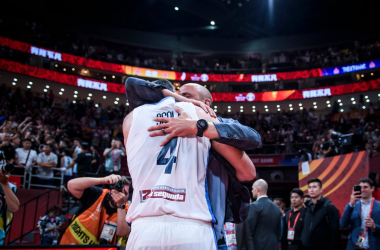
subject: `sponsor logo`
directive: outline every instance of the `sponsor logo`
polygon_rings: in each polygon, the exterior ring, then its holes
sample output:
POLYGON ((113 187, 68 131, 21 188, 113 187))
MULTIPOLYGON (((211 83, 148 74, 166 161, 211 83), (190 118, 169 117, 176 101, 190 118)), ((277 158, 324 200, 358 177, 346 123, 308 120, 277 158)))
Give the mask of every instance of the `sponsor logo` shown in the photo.
POLYGON ((149 199, 156 198, 169 200, 171 201, 184 202, 186 197, 186 189, 177 189, 167 186, 157 186, 150 190, 140 190, 140 202, 145 202, 149 199))
POLYGON ((325 88, 327 89, 320 89, 314 90, 302 91, 303 96, 304 100, 306 98, 323 97, 327 96, 331 96, 331 89, 329 88, 325 88))
POLYGON ((148 77, 156 77, 157 79, 158 75, 158 72, 153 70, 146 70, 145 72, 145 76, 148 77))
POLYGON ((62 61, 62 57, 61 53, 56 52, 40 48, 32 46, 31 47, 31 54, 33 54, 39 56, 46 57, 55 60, 62 61))
POLYGON ((246 96, 247 101, 251 102, 255 100, 255 96, 254 93, 248 93, 246 96))
POLYGON ((181 80, 184 81, 186 78, 186 74, 184 71, 181 76, 181 80))
POLYGON ((209 80, 209 76, 207 74, 203 74, 201 75, 201 79, 203 82, 207 82, 209 80))
POLYGON ((251 77, 251 81, 254 82, 262 82, 277 81, 277 75, 275 74, 267 74, 265 75, 252 75, 251 77))
POLYGON ((354 71, 364 70, 367 69, 366 63, 364 63, 360 64, 347 66, 342 67, 343 72, 346 73, 354 71))
POLYGON ((333 72, 335 74, 339 74, 340 72, 338 68, 336 67, 333 72))
POLYGON ((255 158, 251 159, 253 163, 264 163, 262 164, 267 163, 274 163, 274 158, 255 158))
POLYGON ((107 83, 103 83, 95 81, 80 79, 82 78, 78 78, 77 81, 77 86, 79 87, 83 87, 98 90, 103 91, 107 91, 107 83))
POLYGON ((375 68, 376 66, 376 65, 372 60, 369 65, 369 68, 375 68))
POLYGON ((190 77, 192 81, 200 81, 201 79, 201 77, 196 74, 192 76, 190 76, 190 77))

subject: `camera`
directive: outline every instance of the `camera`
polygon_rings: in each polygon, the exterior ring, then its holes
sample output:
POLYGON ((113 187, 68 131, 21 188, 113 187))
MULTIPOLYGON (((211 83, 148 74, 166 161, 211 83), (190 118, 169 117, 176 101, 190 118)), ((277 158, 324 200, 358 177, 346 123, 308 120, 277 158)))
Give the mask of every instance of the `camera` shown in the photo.
POLYGON ((14 169, 14 165, 10 163, 9 164, 6 160, 6 158, 3 151, 0 151, 0 171, 2 171, 2 173, 6 174, 12 172, 14 169))
POLYGON ((343 134, 339 132, 335 131, 331 132, 331 139, 336 140, 335 145, 337 148, 338 154, 344 154, 352 152, 356 152, 360 150, 363 146, 363 136, 361 135, 351 133, 349 134, 343 134))
POLYGON ((118 182, 112 185, 110 185, 110 190, 114 189, 119 192, 123 192, 122 191, 124 187, 124 182, 121 180, 118 181, 118 182))

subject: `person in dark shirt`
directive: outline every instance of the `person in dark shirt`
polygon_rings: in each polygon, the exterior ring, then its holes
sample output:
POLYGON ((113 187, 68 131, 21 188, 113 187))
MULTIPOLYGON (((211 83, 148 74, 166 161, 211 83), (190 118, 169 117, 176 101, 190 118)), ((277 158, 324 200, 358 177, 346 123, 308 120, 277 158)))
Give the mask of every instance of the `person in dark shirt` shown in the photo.
POLYGON ((92 163, 92 172, 95 173, 96 173, 99 167, 100 161, 100 156, 98 152, 97 151, 98 147, 95 145, 91 145, 90 150, 93 158, 92 163))
POLYGON ((2 140, 2 141, 0 144, 0 151, 3 151, 5 157, 7 161, 8 162, 13 163, 15 158, 15 148, 11 143, 11 135, 8 133, 4 133, 2 140))
POLYGON ((303 248, 301 240, 301 236, 304 225, 303 221, 304 219, 305 213, 303 205, 303 191, 298 188, 294 188, 290 193, 290 198, 291 204, 293 209, 287 212, 284 217, 284 224, 282 236, 282 250, 302 250, 303 248))
POLYGON ((93 162, 94 158, 91 152, 89 152, 89 145, 87 142, 83 142, 81 143, 82 147, 82 152, 78 154, 77 158, 71 163, 66 167, 67 169, 73 167, 76 163, 78 164, 77 173, 77 177, 84 177, 87 172, 93 173, 92 164, 92 160, 93 162))

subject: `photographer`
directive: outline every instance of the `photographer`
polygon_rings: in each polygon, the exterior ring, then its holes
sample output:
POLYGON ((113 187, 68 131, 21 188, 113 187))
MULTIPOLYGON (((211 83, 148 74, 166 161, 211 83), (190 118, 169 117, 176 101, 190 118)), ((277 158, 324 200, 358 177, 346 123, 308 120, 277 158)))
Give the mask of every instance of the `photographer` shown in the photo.
MULTIPOLYGON (((129 234, 130 228, 125 219, 126 213, 129 207, 127 203, 130 181, 118 175, 112 175, 102 178, 92 178, 86 177, 73 179, 68 182, 68 189, 75 198, 80 199, 82 206, 77 212, 69 225, 65 230, 60 240, 60 245, 65 245, 76 244, 80 245, 97 244, 115 244, 123 240, 118 237, 124 237, 129 234), (110 189, 102 189, 96 185, 111 184, 110 189)), ((125 246, 125 241, 121 244, 125 246)))
POLYGON ((16 186, 8 182, 9 177, 9 173, 4 173, 0 169, 0 245, 3 245, 7 231, 8 231, 13 218, 13 213, 17 212, 20 206, 19 201, 15 194, 17 190, 16 186))
POLYGON ((61 208, 57 205, 52 205, 46 213, 39 221, 38 224, 40 229, 41 239, 41 245, 52 245, 55 239, 59 236, 59 232, 61 229, 60 220, 58 216, 61 214, 61 208))

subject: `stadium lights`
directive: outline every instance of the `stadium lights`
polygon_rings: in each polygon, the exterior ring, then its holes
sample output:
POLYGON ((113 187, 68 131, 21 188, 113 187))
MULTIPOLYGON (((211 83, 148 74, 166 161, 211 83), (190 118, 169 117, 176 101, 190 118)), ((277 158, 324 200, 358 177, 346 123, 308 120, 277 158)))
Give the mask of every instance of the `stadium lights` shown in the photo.
POLYGON ((292 107, 292 104, 289 104, 289 107, 292 107))
POLYGON ((343 106, 343 103, 339 103, 339 106, 343 106))
POLYGON ((362 106, 362 109, 366 109, 366 107, 364 106, 362 106))
POLYGON ((281 111, 281 109, 279 108, 276 110, 281 111))
POLYGON ((15 87, 16 83, 17 82, 12 82, 12 86, 13 84, 15 87))
POLYGON ((113 80, 115 77, 113 74, 112 76, 113 80))
POLYGON ((73 101, 74 105, 76 102, 74 99, 73 101))
POLYGON ((15 78, 12 80, 16 82, 16 81, 19 79, 15 78))
POLYGON ((300 110, 303 110, 303 107, 301 105, 300 110))
POLYGON ((117 101, 119 101, 119 98, 116 98, 117 101))
MULTIPOLYGON (((255 106, 252 106, 253 109, 255 109, 255 106)), ((380 94, 379 95, 380 97, 380 94)))
POLYGON ((96 104, 95 103, 95 107, 98 107, 100 105, 96 104))
POLYGON ((29 85, 33 85, 33 82, 29 82, 29 85))
POLYGON ((32 87, 29 85, 26 87, 29 89, 32 87))
POLYGON ((364 77, 364 74, 362 74, 361 77, 364 77))
POLYGON ((264 110, 267 112, 270 110, 266 109, 264 110))
POLYGON ((215 109, 217 109, 217 106, 214 106, 215 109))
POLYGON ((266 109, 269 107, 266 105, 263 107, 266 109))
POLYGON ((338 99, 339 104, 341 101, 341 99, 338 99))
POLYGON ((340 109, 340 112, 344 112, 344 109, 340 109))
POLYGON ((116 101, 113 103, 117 105, 118 103, 118 101, 116 101))
POLYGON ((316 105, 316 102, 313 102, 313 105, 316 105))
POLYGON ((92 95, 92 93, 90 93, 87 95, 91 97, 92 95))
POLYGON ((178 9, 177 5, 174 9, 177 11, 179 11, 179 7, 178 9))
POLYGON ((373 76, 373 73, 371 73, 371 76, 373 76))
POLYGON ((302 103, 299 103, 300 108, 302 105, 302 103))
POLYGON ((47 92, 49 90, 45 89, 44 88, 44 92, 47 92))
POLYGON ((108 97, 104 96, 103 95, 103 99, 106 99, 108 97))
POLYGON ((66 68, 63 68, 63 71, 66 71, 66 68))
POLYGON ((58 64, 55 64, 55 67, 58 67, 58 64))
POLYGON ((354 105, 357 103, 354 101, 351 103, 354 105))
POLYGON ((61 90, 62 92, 65 91, 62 87, 61 90))
POLYGON ((351 99, 351 101, 354 101, 355 100, 353 96, 351 99))
POLYGON ((75 71, 75 68, 72 68, 72 71, 75 71))
POLYGON ((87 100, 91 100, 91 97, 87 97, 87 100))
POLYGON ((209 23, 213 26, 216 24, 214 23, 216 22, 212 21, 209 23))
POLYGON ((330 104, 330 101, 326 101, 327 104, 330 104))
POLYGON ((290 108, 291 112, 293 109, 291 106, 290 108))
POLYGON ((129 103, 127 101, 126 105, 129 106, 129 103))
POLYGON ((78 94, 78 91, 74 91, 75 94, 78 94))
POLYGON ((331 104, 326 105, 329 107, 331 107, 331 104))
POLYGON ((253 109, 252 112, 256 113, 255 112, 257 111, 253 109))
POLYGON ((369 98, 368 100, 367 98, 366 102, 370 102, 369 98))
POLYGON ((314 106, 314 109, 317 109, 317 106, 314 106))
POLYGON ((64 93, 60 92, 59 91, 59 95, 62 95, 64 93))
POLYGON ((280 105, 277 105, 277 108, 280 108, 280 105))
POLYGON ((77 98, 77 95, 74 95, 74 98, 77 98))
POLYGON ((365 95, 365 99, 368 99, 370 97, 366 96, 365 95))
POLYGON ((47 90, 50 86, 48 85, 46 85, 47 90))

